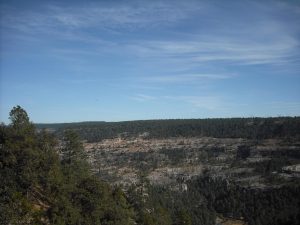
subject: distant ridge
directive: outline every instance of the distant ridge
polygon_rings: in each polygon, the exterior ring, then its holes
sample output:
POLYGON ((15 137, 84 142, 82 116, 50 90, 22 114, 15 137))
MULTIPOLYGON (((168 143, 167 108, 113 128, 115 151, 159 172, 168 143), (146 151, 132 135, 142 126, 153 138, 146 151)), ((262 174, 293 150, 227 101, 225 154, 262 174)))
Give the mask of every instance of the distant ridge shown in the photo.
POLYGON ((300 138, 300 117, 272 117, 266 118, 256 117, 250 118, 232 118, 198 119, 174 119, 152 120, 143 120, 116 122, 93 121, 70 123, 35 124, 38 129, 52 129, 57 135, 61 135, 66 129, 72 129, 77 131, 82 138, 90 142, 99 141, 103 139, 119 137, 119 136, 136 137, 145 132, 149 133, 148 138, 186 137, 190 137, 207 136, 221 138, 248 138, 252 139, 275 138, 300 138))

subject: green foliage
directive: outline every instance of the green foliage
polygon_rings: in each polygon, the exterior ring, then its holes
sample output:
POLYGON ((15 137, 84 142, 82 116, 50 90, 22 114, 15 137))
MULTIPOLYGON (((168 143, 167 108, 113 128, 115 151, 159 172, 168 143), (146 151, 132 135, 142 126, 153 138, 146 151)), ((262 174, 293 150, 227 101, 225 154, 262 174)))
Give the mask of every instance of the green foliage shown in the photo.
POLYGON ((211 204, 212 209, 221 214, 227 217, 239 218, 243 216, 249 225, 254 225, 259 224, 264 225, 275 224, 282 225, 284 224, 295 225, 300 223, 300 216, 299 212, 300 200, 300 185, 284 185, 280 187, 275 187, 264 189, 242 187, 235 183, 220 179, 212 179, 208 177, 201 177, 192 181, 188 185, 191 191, 204 195, 205 197, 211 204))
POLYGON ((62 135, 66 129, 72 129, 77 131, 82 139, 88 140, 90 142, 94 142, 109 138, 117 137, 121 135, 131 137, 135 137, 143 133, 147 132, 149 133, 148 138, 188 137, 205 136, 221 138, 243 138, 258 139, 271 138, 300 139, 300 117, 278 117, 276 118, 244 118, 212 119, 204 119, 160 120, 131 121, 121 122, 90 122, 62 124, 36 124, 40 128, 51 128, 56 130, 58 135, 62 135))
POLYGON ((102 182, 91 174, 87 163, 85 157, 82 144, 77 134, 71 131, 66 131, 64 137, 63 142, 59 144, 54 136, 44 131, 36 132, 34 126, 29 122, 29 118, 25 110, 18 106, 13 108, 10 114, 11 124, 8 126, 1 125, 0 130, 0 173, 1 177, 0 190, 0 218, 1 224, 47 224, 70 225, 98 224, 105 225, 129 225, 134 224, 134 218, 135 214, 124 193, 119 189, 114 190, 108 185, 102 182), (61 146, 62 157, 59 157, 58 150, 58 146, 61 146))
POLYGON ((164 225, 172 224, 173 225, 192 224, 196 225, 200 224, 211 225, 215 225, 215 215, 214 211, 209 209, 202 194, 194 191, 188 192, 173 191, 167 188, 158 186, 153 186, 148 183, 145 183, 139 187, 131 187, 128 192, 130 201, 134 206, 137 211, 137 218, 138 224, 145 225, 155 225, 159 224, 164 225))
POLYGON ((61 151, 63 155, 62 162, 66 164, 70 164, 85 160, 85 156, 82 144, 77 133, 71 130, 66 130, 64 134, 64 138, 63 139, 64 145, 61 151))
POLYGON ((42 153, 38 149, 34 127, 30 122, 26 112, 19 106, 14 108, 10 113, 11 122, 10 126, 2 126, 0 132, 1 130, 0 169, 1 180, 0 189, 0 200, 1 216, 0 220, 4 221, 4 223, 18 224, 21 220, 26 224, 30 224, 37 214, 40 214, 35 212, 40 210, 34 210, 30 206, 29 193, 33 186, 37 185, 38 183, 41 160, 42 153))
POLYGON ((10 111, 9 115, 10 115, 9 119, 11 120, 12 127, 13 125, 15 128, 19 128, 23 126, 27 126, 30 122, 29 123, 29 118, 26 111, 23 109, 18 105, 19 106, 13 107, 14 108, 10 111))
POLYGON ((192 220, 190 214, 185 210, 180 210, 178 213, 178 219, 176 224, 179 225, 192 225, 192 220))
MULTIPOLYGON (((85 137, 90 141, 115 136, 122 132, 129 131, 131 135, 137 135, 142 132, 149 131, 150 137, 193 136, 238 137, 258 138, 275 137, 299 138, 300 117, 290 118, 274 118, 262 119, 258 118, 244 119, 172 120, 156 121, 141 121, 118 123, 106 123, 96 124, 92 123, 75 125, 76 130, 80 135, 64 127, 61 131, 62 138, 58 140, 52 135, 43 130, 36 130, 29 118, 25 110, 18 106, 10 112, 11 123, 7 126, 0 124, 0 218, 1 224, 17 225, 22 224, 93 225, 197 225, 201 224, 210 225, 215 224, 216 212, 228 217, 244 217, 249 225, 260 224, 264 225, 273 224, 299 224, 300 189, 298 184, 283 186, 266 189, 257 189, 245 188, 233 183, 229 183, 225 180, 213 179, 206 177, 200 177, 187 183, 188 191, 181 192, 158 186, 151 186, 146 178, 146 173, 141 179, 142 183, 127 190, 126 194, 119 188, 113 188, 106 183, 101 181, 90 172, 80 137, 85 137)), ((266 162, 251 163, 257 173, 271 174, 274 170, 278 171, 287 162, 281 156, 281 151, 275 151, 276 159, 266 162)), ((163 154, 176 162, 185 157, 186 152, 180 150, 171 152, 163 148, 153 159, 141 153, 136 155, 139 159, 156 161, 163 154)), ((249 156, 249 149, 243 146, 238 151, 237 158, 243 159, 249 156)), ((216 155, 225 150, 220 148, 213 150, 211 154, 216 155)), ((289 152, 294 157, 300 153, 289 152)))

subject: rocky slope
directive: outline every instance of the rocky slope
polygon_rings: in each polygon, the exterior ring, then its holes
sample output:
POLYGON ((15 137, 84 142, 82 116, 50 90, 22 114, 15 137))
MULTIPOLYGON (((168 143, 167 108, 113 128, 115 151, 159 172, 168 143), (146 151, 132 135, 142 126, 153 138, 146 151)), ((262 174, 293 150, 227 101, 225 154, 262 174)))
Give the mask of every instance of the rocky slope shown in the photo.
POLYGON ((94 170, 101 178, 116 184, 121 184, 127 186, 137 183, 146 178, 153 184, 158 185, 168 185, 171 187, 184 189, 181 184, 195 176, 205 174, 215 178, 217 177, 222 179, 233 180, 244 186, 249 186, 258 188, 262 188, 270 186, 279 185, 283 182, 292 182, 300 178, 299 168, 300 160, 300 142, 294 141, 292 142, 279 139, 266 139, 258 141, 238 138, 213 138, 207 137, 152 139, 148 139, 142 135, 138 138, 122 138, 106 139, 100 142, 92 143, 85 143, 84 146, 94 170))

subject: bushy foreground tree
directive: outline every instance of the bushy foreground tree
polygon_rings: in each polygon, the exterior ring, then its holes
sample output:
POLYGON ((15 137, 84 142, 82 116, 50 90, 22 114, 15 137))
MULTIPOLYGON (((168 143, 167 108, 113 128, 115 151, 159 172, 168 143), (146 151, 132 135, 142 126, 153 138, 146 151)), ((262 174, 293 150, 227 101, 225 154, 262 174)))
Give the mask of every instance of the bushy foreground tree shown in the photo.
POLYGON ((0 131, 0 175, 1 179, 0 188, 0 218, 1 224, 35 224, 82 225, 86 224, 117 225, 127 225, 134 224, 134 212, 128 202, 123 192, 119 189, 114 190, 107 184, 100 181, 91 174, 84 156, 83 148, 77 134, 71 131, 66 131, 63 142, 58 145, 58 140, 50 134, 44 131, 38 132, 30 121, 26 111, 19 106, 12 108, 10 115, 11 123, 7 126, 1 124, 0 131), (57 154, 61 149, 61 155, 57 154))

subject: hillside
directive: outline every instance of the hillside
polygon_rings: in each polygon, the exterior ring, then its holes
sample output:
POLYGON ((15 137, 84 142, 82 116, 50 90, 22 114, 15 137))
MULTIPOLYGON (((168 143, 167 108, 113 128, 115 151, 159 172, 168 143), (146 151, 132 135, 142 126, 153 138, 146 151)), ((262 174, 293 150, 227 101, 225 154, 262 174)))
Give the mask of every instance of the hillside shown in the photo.
POLYGON ((91 122, 50 124, 36 124, 37 128, 42 129, 46 129, 62 134, 65 129, 72 129, 79 133, 81 138, 90 142, 100 141, 106 139, 120 137, 137 137, 141 135, 145 135, 149 138, 189 137, 198 137, 235 138, 263 139, 268 138, 300 138, 300 117, 273 117, 271 118, 246 118, 192 119, 168 120, 146 120, 136 121, 114 122, 91 122))
POLYGON ((276 118, 242 118, 220 119, 176 120, 164 120, 121 122, 110 123, 104 122, 91 122, 64 124, 37 125, 37 127, 51 129, 59 138, 67 129, 76 130, 84 141, 84 148, 88 156, 88 160, 95 175, 115 186, 121 186, 128 195, 135 203, 141 201, 151 205, 160 202, 169 212, 174 219, 179 211, 185 211, 192 224, 202 224, 204 220, 198 217, 206 218, 205 224, 210 224, 214 220, 218 224, 291 224, 297 224, 299 214, 297 210, 300 193, 300 174, 299 170, 300 160, 300 117, 278 117, 276 118), (197 200, 203 202, 201 213, 196 210, 197 200), (134 195, 136 191, 143 196, 141 200, 134 195), (175 208, 170 205, 173 201, 177 202, 175 208))
POLYGON ((143 225, 223 225, 227 224, 270 225, 300 224, 300 174, 299 170, 300 160, 299 117, 289 118, 264 118, 142 121, 112 123, 100 122, 88 122, 72 124, 37 124, 38 129, 31 123, 25 110, 18 106, 13 108, 10 114, 11 124, 1 125, 0 134, 1 145, 0 160, 2 182, 0 188, 1 221, 5 224, 51 224, 68 225, 79 224, 124 225, 136 224, 143 225))

